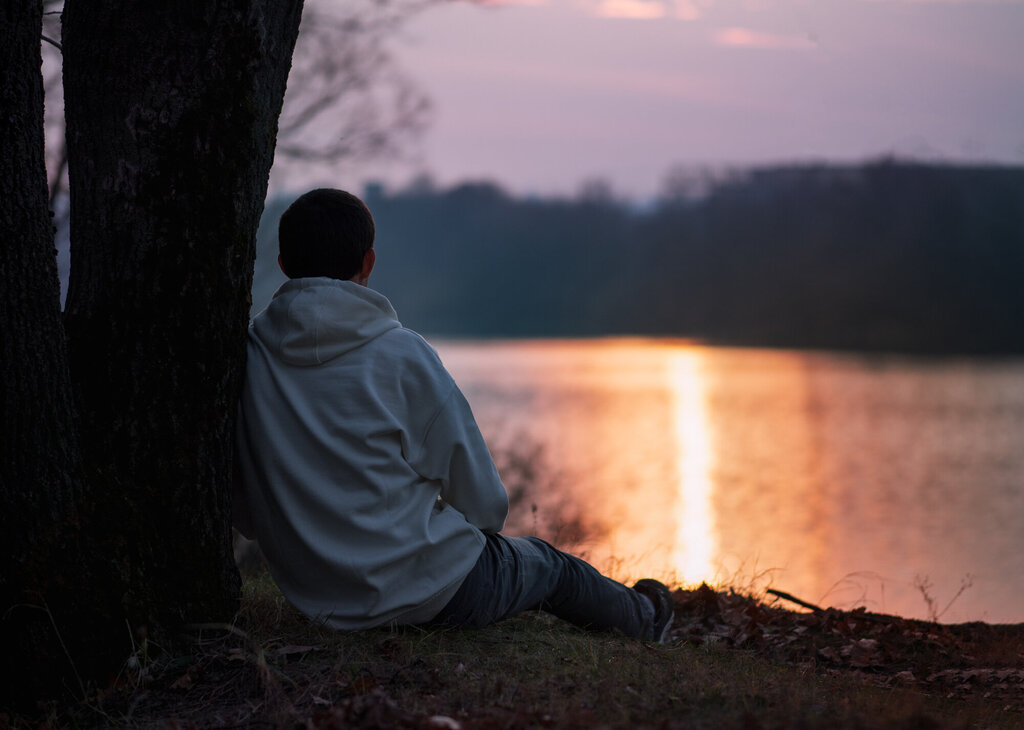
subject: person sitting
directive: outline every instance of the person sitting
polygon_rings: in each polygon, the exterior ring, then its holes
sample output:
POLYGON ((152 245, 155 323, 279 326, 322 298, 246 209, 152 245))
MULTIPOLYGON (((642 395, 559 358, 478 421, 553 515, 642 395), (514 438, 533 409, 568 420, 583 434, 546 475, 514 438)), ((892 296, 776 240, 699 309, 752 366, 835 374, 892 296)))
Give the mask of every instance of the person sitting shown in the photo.
POLYGON ((591 565, 535 537, 502 536, 509 498, 468 404, 432 347, 419 335, 401 325, 388 299, 367 286, 376 261, 373 215, 357 197, 336 189, 315 189, 299 197, 282 215, 279 225, 280 267, 289 278, 249 326, 246 369, 237 422, 238 477, 234 497, 234 525, 261 546, 271 574, 287 599, 303 613, 338 629, 353 630, 385 625, 436 623, 479 628, 536 608, 592 631, 618 630, 637 639, 663 641, 672 619, 672 596, 662 583, 645 578, 631 588, 602 575, 591 565))

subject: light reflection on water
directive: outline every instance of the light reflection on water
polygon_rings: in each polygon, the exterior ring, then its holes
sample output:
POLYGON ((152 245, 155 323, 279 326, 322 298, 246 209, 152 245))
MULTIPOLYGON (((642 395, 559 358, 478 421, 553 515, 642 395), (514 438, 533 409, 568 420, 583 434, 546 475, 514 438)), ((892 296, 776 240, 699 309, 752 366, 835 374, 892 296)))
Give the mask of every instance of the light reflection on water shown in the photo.
POLYGON ((703 382, 699 353, 691 349, 671 353, 668 360, 668 380, 671 396, 671 405, 674 439, 672 449, 677 467, 676 487, 677 493, 675 543, 671 564, 675 569, 679 580, 691 583, 714 579, 713 563, 716 547, 716 523, 713 512, 711 475, 714 463, 713 433, 705 401, 707 385, 703 382))
MULTIPOLYGON (((496 455, 539 448, 535 492, 528 498, 540 514, 568 515, 587 528, 588 539, 572 548, 625 582, 647 575, 691 584, 701 580, 756 589, 773 586, 822 605, 855 606, 927 618, 930 609, 916 583, 926 577, 940 612, 970 574, 972 584, 941 617, 943 621, 1024 621, 1024 362, 1020 360, 925 360, 700 347, 674 341, 611 339, 568 341, 439 342, 438 350, 472 405, 483 432, 496 455)), ((536 524, 536 517, 519 521, 524 533, 536 524)))

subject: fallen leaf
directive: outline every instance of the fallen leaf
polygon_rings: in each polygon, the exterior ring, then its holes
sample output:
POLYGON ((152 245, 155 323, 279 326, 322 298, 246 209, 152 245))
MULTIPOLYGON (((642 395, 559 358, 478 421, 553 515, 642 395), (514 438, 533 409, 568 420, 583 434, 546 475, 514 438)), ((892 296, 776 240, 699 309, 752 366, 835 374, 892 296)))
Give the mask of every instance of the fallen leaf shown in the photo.
POLYGON ((170 686, 171 689, 182 690, 188 690, 192 688, 194 684, 194 680, 190 674, 186 673, 173 682, 170 686))
POLYGON ((311 646, 289 645, 288 646, 280 647, 273 652, 278 656, 289 656, 299 654, 303 654, 323 648, 322 646, 311 646))

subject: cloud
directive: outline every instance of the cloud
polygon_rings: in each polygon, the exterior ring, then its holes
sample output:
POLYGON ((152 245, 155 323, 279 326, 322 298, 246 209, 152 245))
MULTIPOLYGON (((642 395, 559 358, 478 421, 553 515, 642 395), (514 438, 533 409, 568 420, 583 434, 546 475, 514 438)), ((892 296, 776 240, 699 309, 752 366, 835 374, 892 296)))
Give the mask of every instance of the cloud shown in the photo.
POLYGON ((486 6, 503 6, 508 5, 531 6, 542 6, 548 4, 548 0, 478 0, 479 3, 486 6))
POLYGON ((726 47, 772 50, 808 50, 817 48, 817 43, 811 38, 804 36, 790 36, 767 33, 746 28, 738 27, 730 27, 717 30, 713 34, 713 40, 718 45, 726 47))
POLYGON ((674 17, 680 20, 685 20, 689 21, 699 19, 703 14, 702 6, 710 4, 709 2, 704 2, 700 4, 691 0, 675 0, 674 4, 674 17))
POLYGON ((583 3, 588 13, 604 18, 648 20, 659 19, 696 20, 703 15, 702 7, 709 4, 709 0, 589 0, 583 3))
POLYGON ((861 0, 861 1, 875 4, 886 3, 927 4, 961 4, 966 5, 970 4, 979 5, 1005 5, 1024 4, 1024 0, 861 0))
POLYGON ((655 19, 665 17, 665 7, 661 2, 648 0, 600 0, 595 9, 595 14, 600 17, 611 18, 642 19, 655 19))

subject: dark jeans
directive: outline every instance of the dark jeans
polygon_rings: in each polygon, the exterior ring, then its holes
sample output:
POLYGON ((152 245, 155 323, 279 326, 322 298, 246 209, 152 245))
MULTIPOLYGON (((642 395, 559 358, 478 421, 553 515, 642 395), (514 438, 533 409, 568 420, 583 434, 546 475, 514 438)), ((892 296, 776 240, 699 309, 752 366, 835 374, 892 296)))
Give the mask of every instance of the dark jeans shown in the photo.
POLYGON ((487 543, 479 559, 457 592, 435 619, 435 623, 480 628, 529 610, 540 609, 579 626, 596 631, 618 630, 630 637, 648 640, 653 638, 654 607, 650 600, 624 585, 604 576, 583 560, 562 552, 539 538, 486 534, 487 543))

